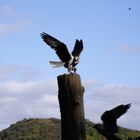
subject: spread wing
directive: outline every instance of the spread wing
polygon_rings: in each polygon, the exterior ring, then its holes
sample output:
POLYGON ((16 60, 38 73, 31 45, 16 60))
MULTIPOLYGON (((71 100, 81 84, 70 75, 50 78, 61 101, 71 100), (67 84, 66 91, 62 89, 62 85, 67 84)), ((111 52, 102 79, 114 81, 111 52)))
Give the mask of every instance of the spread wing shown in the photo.
POLYGON ((113 132, 117 131, 117 119, 125 113, 126 113, 129 108, 130 108, 131 104, 128 104, 124 105, 120 105, 111 110, 107 111, 105 111, 101 117, 101 121, 102 120, 104 124, 104 128, 105 126, 106 128, 111 130, 112 128, 112 131, 115 131, 113 132))
POLYGON ((68 50, 66 45, 62 42, 51 36, 43 32, 42 34, 41 32, 41 36, 44 42, 50 46, 50 47, 56 51, 56 53, 61 61, 64 62, 66 62, 70 60, 71 58, 71 56, 68 50))
POLYGON ((83 47, 83 41, 82 40, 78 41, 80 40, 76 40, 74 48, 72 52, 72 55, 75 56, 80 56, 81 51, 82 53, 83 47))

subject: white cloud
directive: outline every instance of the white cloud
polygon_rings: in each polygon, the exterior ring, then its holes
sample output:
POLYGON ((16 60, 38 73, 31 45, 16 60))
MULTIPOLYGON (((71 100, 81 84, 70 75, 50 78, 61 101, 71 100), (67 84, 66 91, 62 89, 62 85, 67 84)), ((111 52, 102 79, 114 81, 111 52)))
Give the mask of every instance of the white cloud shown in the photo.
MULTIPOLYGON (((1 82, 0 87, 0 119, 1 123, 0 124, 0 128, 4 128, 13 123, 24 118, 36 117, 40 118, 45 117, 45 118, 54 117, 60 118, 60 112, 58 98, 58 87, 56 79, 46 79, 48 80, 32 81, 11 81, 1 82)), ((131 128, 140 129, 139 124, 140 122, 139 117, 140 113, 139 109, 140 105, 139 98, 140 100, 140 88, 121 85, 113 84, 104 85, 98 81, 86 80, 88 81, 83 81, 85 90, 84 96, 85 112, 85 117, 95 122, 101 122, 100 117, 103 112, 108 109, 111 109, 119 104, 123 104, 132 103, 132 106, 124 116, 119 119, 118 124, 121 126, 131 128)))
POLYGON ((131 47, 130 46, 125 44, 125 45, 120 46, 120 49, 124 52, 134 54, 140 54, 140 47, 133 47, 135 46, 131 47))
MULTIPOLYGON (((124 116, 119 119, 118 124, 121 126, 136 129, 140 129, 139 125, 140 121, 138 118, 139 114, 140 116, 140 109, 139 111, 140 104, 140 100, 139 102, 140 96, 140 88, 138 87, 133 87, 116 84, 109 84, 107 85, 103 85, 96 87, 94 84, 91 92, 87 94, 85 92, 85 107, 86 117, 91 119, 92 121, 97 122, 101 122, 100 118, 103 112, 109 109, 111 109, 120 104, 123 104, 132 103, 132 107, 129 110, 124 116)), ((87 89, 88 91, 88 87, 84 87, 87 89)))
POLYGON ((29 26, 30 26, 30 25, 29 21, 28 21, 22 18, 24 17, 20 12, 15 10, 11 5, 6 5, 6 4, 4 5, 0 5, 0 18, 3 20, 0 20, 4 22, 0 22, 0 35, 7 34, 5 33, 17 32, 22 31, 29 26))
POLYGON ((0 35, 2 35, 10 32, 14 32, 21 31, 29 26, 29 23, 27 22, 19 22, 15 23, 0 23, 0 35))
POLYGON ((0 15, 9 16, 7 17, 11 16, 9 17, 13 16, 11 17, 19 15, 19 12, 15 11, 10 5, 1 5, 0 8, 0 15))
MULTIPOLYGON (((2 123, 3 124, 7 122, 10 124, 26 117, 28 118, 33 117, 52 117, 50 116, 58 117, 59 115, 58 103, 57 98, 57 88, 56 81, 54 80, 48 79, 48 80, 32 82, 26 82, 10 81, 0 84, 0 111, 1 109, 0 115, 0 119, 2 123)), ((1 126, 1 122, 0 124, 1 126)))
POLYGON ((0 65, 0 83, 1 81, 4 82, 2 81, 16 80, 14 79, 24 81, 35 79, 43 74, 42 73, 40 70, 34 68, 28 67, 30 66, 16 65, 0 65))

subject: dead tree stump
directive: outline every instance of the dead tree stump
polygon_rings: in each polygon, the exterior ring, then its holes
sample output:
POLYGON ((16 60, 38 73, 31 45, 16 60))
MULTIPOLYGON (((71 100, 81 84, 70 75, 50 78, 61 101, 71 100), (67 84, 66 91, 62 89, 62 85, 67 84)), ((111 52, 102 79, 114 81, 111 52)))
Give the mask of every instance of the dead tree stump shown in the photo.
POLYGON ((84 89, 82 86, 81 82, 80 77, 78 74, 70 73, 71 74, 67 74, 61 75, 57 77, 58 83, 58 96, 60 108, 61 116, 61 139, 64 140, 86 140, 85 129, 85 125, 84 108, 83 97, 84 89))

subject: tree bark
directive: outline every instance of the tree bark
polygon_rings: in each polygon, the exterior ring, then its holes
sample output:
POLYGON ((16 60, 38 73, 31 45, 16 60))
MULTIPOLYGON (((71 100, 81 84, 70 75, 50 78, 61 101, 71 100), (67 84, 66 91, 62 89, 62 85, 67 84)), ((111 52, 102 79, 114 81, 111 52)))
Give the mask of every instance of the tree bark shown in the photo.
POLYGON ((84 108, 83 97, 84 89, 82 86, 80 77, 78 74, 70 73, 71 74, 67 74, 61 75, 57 77, 58 83, 58 90, 59 88, 58 95, 59 103, 60 107, 61 117, 61 139, 64 140, 86 140, 85 129, 85 125, 84 108))

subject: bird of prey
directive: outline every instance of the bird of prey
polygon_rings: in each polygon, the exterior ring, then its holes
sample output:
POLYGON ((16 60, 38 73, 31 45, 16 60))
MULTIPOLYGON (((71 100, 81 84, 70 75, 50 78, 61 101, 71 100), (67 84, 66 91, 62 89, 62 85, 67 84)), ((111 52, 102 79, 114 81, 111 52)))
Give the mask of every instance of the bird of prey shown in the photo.
POLYGON ((103 135, 108 139, 106 140, 120 140, 120 138, 115 134, 118 133, 117 119, 127 112, 128 109, 130 108, 131 104, 122 105, 124 104, 122 104, 110 110, 105 111, 105 112, 102 114, 101 119, 103 123, 103 125, 101 124, 95 124, 94 128, 96 128, 99 133, 103 135))
POLYGON ((128 10, 131 10, 131 8, 128 8, 128 10))
POLYGON ((76 39, 74 48, 72 52, 70 54, 67 47, 63 42, 62 42, 53 37, 48 34, 44 32, 40 34, 42 35, 41 36, 44 42, 49 45, 52 49, 54 49, 56 53, 61 61, 60 62, 56 61, 50 61, 50 64, 52 64, 54 68, 55 67, 59 67, 63 66, 68 69, 68 72, 70 72, 74 71, 76 74, 76 66, 79 62, 80 58, 80 55, 83 49, 83 41, 81 40, 76 39))

